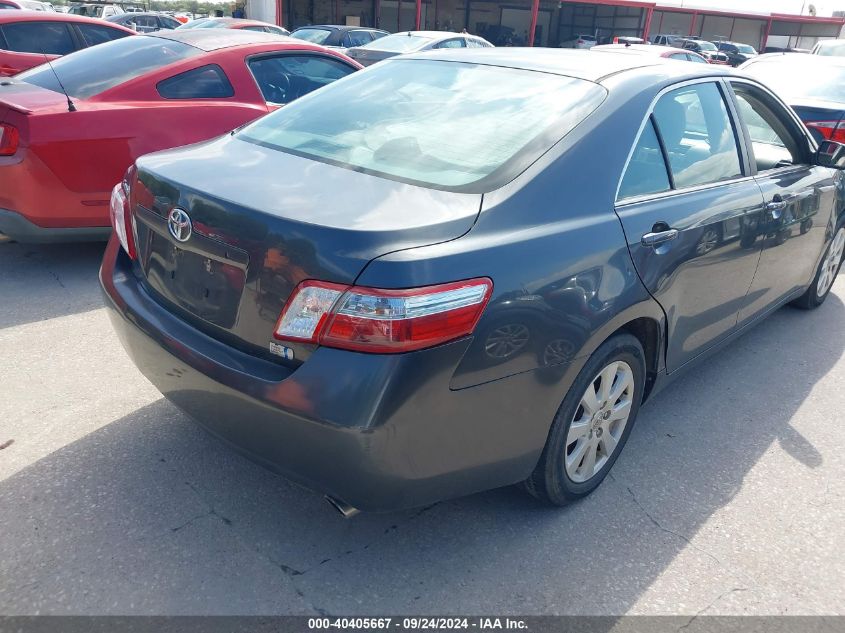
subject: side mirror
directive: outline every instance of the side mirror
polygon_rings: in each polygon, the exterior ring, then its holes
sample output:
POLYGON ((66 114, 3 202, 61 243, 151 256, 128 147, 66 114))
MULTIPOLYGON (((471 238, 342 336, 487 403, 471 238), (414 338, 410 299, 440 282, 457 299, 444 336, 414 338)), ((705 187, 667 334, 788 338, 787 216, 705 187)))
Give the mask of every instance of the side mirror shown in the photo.
POLYGON ((821 166, 842 170, 845 170, 845 144, 824 139, 821 143, 818 151, 816 155, 816 163, 821 166))

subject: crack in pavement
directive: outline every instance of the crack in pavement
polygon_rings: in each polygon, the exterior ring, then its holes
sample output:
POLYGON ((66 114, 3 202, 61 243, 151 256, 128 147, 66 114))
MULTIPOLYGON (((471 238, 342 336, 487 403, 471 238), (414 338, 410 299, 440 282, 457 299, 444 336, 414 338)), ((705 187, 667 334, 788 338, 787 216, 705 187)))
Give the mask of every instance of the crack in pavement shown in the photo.
MULTIPOLYGON (((302 570, 297 569, 277 560, 240 536, 236 529, 231 533, 240 544, 260 558, 268 562, 279 569, 288 577, 295 592, 317 614, 323 616, 332 616, 330 612, 316 605, 299 586, 296 578, 327 564, 338 561, 352 554, 366 550, 378 540, 366 544, 359 548, 347 550, 341 554, 331 558, 325 558, 315 565, 302 570)), ((214 506, 191 482, 185 481, 185 483, 202 503, 208 507, 208 511, 192 518, 175 528, 171 528, 171 532, 177 532, 198 520, 210 516, 218 517, 226 526, 232 526, 233 522, 217 512, 214 506)), ((386 535, 400 528, 410 524, 438 504, 435 503, 422 508, 409 517, 406 521, 392 525, 384 530, 383 535, 386 535)))
POLYGON ((678 632, 688 629, 694 621, 723 598, 733 593, 744 592, 750 589, 743 587, 734 587, 723 592, 714 598, 713 600, 691 617, 689 621, 677 629, 678 632))

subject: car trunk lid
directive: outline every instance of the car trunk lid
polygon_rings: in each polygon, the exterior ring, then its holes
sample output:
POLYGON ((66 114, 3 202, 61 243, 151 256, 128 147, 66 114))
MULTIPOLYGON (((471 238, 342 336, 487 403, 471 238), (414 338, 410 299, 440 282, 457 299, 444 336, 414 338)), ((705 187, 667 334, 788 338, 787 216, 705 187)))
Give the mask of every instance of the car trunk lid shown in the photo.
MULTIPOLYGON (((131 199, 136 229, 139 273, 154 296, 206 333, 249 352, 270 355, 273 329, 283 307, 296 285, 307 278, 351 285, 371 260, 389 252, 451 240, 470 230, 480 209, 481 195, 449 193, 384 179, 259 146, 227 135, 223 139, 141 157, 131 199), (186 238, 179 228, 185 217, 190 219, 190 236, 186 238)), ((308 357, 310 346, 291 344, 297 361, 308 357)))

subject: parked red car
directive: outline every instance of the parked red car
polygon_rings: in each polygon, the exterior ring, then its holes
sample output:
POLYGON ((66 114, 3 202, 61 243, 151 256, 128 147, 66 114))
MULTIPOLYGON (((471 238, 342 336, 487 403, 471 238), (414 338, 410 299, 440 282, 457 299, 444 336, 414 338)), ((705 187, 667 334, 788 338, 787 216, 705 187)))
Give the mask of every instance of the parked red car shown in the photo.
POLYGON ((222 29, 168 30, 122 39, 61 58, 50 67, 46 64, 0 83, 0 232, 18 241, 41 242, 104 238, 109 234, 109 198, 111 190, 134 160, 143 154, 209 139, 231 130, 305 94, 358 70, 361 66, 340 53, 302 41, 256 32, 222 29), (62 94, 57 75, 69 96, 62 94))
POLYGON ((131 29, 97 19, 53 12, 15 10, 17 11, 0 11, 0 76, 10 76, 44 63, 46 59, 52 60, 75 51, 135 34, 131 29))

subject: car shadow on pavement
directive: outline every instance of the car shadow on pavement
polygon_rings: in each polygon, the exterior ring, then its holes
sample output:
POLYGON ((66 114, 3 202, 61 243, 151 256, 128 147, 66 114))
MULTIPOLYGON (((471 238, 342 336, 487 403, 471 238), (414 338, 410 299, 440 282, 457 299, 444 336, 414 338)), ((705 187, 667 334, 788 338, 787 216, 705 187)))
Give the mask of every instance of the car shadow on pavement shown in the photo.
POLYGON ((97 277, 105 246, 104 242, 32 245, 5 241, 0 244, 0 329, 83 312, 102 307, 102 302, 97 277))
MULTIPOLYGON (((402 513, 361 515, 345 521, 319 497, 237 456, 161 399, 59 450, 0 482, 0 607, 5 613, 158 614, 390 614, 405 613, 624 614, 656 585, 687 583, 714 602, 733 592, 757 592, 758 603, 765 603, 767 586, 814 573, 811 559, 793 569, 750 574, 735 563, 734 543, 753 549, 757 539, 790 537, 789 517, 767 531, 755 529, 756 516, 743 517, 736 534, 695 535, 745 487, 777 503, 790 491, 791 472, 822 467, 824 455, 791 424, 803 403, 841 358, 845 344, 845 305, 833 294, 822 309, 809 313, 785 308, 644 406, 629 443, 609 478, 590 498, 564 509, 545 508, 513 486, 402 513), (762 456, 778 445, 792 458, 790 467, 765 479, 749 473, 762 456), (672 576, 667 568, 681 556, 684 574, 672 576)), ((665 613, 700 611, 697 601, 662 604, 665 613)))

